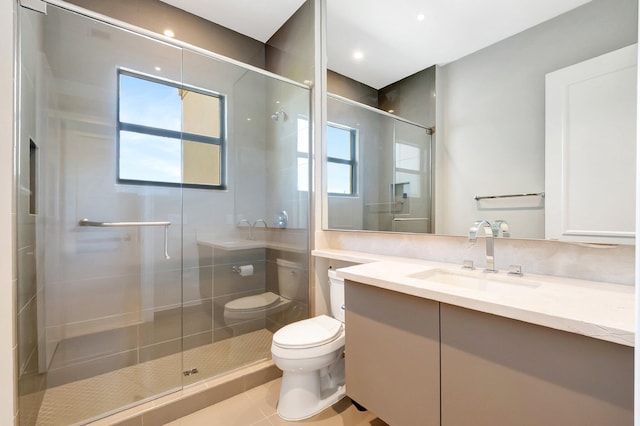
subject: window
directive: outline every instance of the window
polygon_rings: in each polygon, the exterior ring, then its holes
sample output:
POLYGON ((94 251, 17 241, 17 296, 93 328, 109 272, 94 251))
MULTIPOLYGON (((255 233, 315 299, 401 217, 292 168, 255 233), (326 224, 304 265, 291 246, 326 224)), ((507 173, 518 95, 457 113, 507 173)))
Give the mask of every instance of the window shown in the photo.
POLYGON ((119 74, 118 131, 118 181, 122 182, 221 189, 226 187, 224 166, 226 150, 224 132, 224 116, 225 98, 217 94, 137 75, 121 70, 119 74))
POLYGON ((356 146, 357 130, 335 124, 329 124, 327 128, 327 190, 330 195, 353 195, 357 193, 356 170, 356 146))

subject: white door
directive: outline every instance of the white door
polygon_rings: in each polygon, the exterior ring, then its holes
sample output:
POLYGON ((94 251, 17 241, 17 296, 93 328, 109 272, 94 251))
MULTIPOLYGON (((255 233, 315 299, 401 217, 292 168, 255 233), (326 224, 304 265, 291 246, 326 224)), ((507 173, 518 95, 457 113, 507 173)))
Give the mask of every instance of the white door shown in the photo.
POLYGON ((546 113, 545 226, 547 239, 589 242, 634 244, 635 228, 635 176, 637 45, 632 45, 546 75, 546 113))

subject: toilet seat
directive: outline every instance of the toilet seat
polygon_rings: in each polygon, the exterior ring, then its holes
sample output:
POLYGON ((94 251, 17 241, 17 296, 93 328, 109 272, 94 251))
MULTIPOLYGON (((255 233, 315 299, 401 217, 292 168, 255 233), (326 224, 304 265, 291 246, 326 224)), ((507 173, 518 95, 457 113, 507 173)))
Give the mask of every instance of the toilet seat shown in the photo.
POLYGON ((284 349, 302 349, 311 348, 324 345, 335 340, 343 334, 343 324, 339 321, 326 315, 322 315, 287 325, 276 332, 273 337, 273 344, 284 349))
POLYGON ((225 310, 229 312, 249 312, 268 308, 276 304, 281 300, 279 296, 271 292, 267 292, 257 295, 242 297, 231 301, 225 304, 225 310))

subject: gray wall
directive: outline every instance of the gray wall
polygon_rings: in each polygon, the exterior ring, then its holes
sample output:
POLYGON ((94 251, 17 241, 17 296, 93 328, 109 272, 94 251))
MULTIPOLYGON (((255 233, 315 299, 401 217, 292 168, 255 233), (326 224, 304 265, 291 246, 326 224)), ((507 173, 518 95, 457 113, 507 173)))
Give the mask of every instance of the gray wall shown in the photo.
POLYGON ((85 8, 163 35, 165 29, 170 28, 174 31, 176 39, 202 48, 261 68, 265 68, 265 48, 263 43, 249 37, 196 16, 157 0, 68 0, 69 2, 85 8))
POLYGON ((414 122, 430 127, 434 125, 436 120, 436 99, 435 95, 436 85, 436 67, 433 66, 418 72, 378 90, 378 107, 384 111, 394 110, 394 114, 414 122))
POLYGON ((359 102, 372 107, 378 107, 378 91, 371 87, 343 75, 327 69, 327 82, 328 92, 334 94, 359 102))
POLYGON ((314 81, 314 34, 313 30, 314 24, 314 7, 312 0, 307 0, 282 26, 266 43, 266 64, 265 69, 301 83, 314 81))
POLYGON ((393 110, 395 115, 426 126, 434 126, 436 119, 436 65, 409 76, 378 90, 345 76, 330 70, 327 71, 327 78, 328 92, 376 108, 386 111, 393 110))
POLYGON ((511 225, 512 238, 544 238, 544 210, 539 202, 524 204, 526 200, 521 198, 518 204, 494 205, 492 210, 481 210, 472 196, 544 191, 545 74, 553 71, 637 42, 637 0, 595 0, 583 6, 440 68, 438 72, 438 95, 437 168, 436 233, 463 235, 475 219, 506 219, 511 225))

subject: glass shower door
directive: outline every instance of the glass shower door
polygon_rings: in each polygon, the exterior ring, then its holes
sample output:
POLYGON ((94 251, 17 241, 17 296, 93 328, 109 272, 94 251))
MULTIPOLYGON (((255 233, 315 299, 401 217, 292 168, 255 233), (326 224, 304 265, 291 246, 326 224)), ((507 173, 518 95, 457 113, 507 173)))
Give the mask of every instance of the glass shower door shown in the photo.
MULTIPOLYGON (((183 83, 191 92, 217 99, 217 108, 198 108, 199 114, 194 118, 186 108, 184 114, 183 151, 187 156, 193 149, 217 161, 205 170, 220 170, 220 186, 185 185, 183 189, 184 222, 183 231, 183 324, 185 385, 200 381, 272 359, 270 350, 273 333, 285 324, 308 316, 308 169, 297 168, 301 159, 308 160, 309 89, 205 54, 185 49, 183 53, 183 83), (298 291, 290 293, 280 290, 278 264, 283 260, 296 267, 291 272, 300 278, 298 291), (279 223, 277 218, 284 210, 288 216, 287 224, 279 223), (250 272, 239 273, 242 267, 250 272)), ((197 97, 188 102, 201 104, 204 99, 197 97)), ((185 103, 193 96, 190 92, 185 97, 185 103)))
POLYGON ((47 16, 25 9, 20 9, 21 69, 21 118, 19 148, 20 186, 26 188, 19 207, 18 222, 34 231, 22 234, 20 245, 24 253, 32 253, 31 264, 26 257, 21 269, 18 332, 21 424, 69 424, 88 420, 182 387, 182 114, 181 110, 182 50, 49 5, 47 16))
POLYGON ((432 188, 431 137, 427 130, 423 127, 395 119, 394 124, 394 154, 394 180, 391 197, 397 207, 393 213, 392 231, 401 232, 424 233, 432 232, 432 188))

